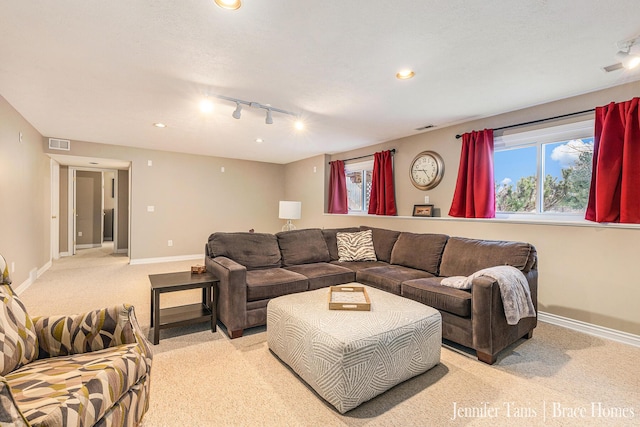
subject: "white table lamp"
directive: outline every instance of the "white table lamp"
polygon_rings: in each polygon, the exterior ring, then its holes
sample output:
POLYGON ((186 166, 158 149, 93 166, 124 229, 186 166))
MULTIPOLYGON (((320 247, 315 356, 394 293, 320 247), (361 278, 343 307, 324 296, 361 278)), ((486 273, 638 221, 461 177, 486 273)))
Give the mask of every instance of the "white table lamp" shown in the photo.
POLYGON ((279 218, 287 220, 286 224, 282 227, 282 231, 289 231, 294 230, 297 228, 292 224, 291 220, 301 218, 301 202, 297 201, 279 201, 279 218))

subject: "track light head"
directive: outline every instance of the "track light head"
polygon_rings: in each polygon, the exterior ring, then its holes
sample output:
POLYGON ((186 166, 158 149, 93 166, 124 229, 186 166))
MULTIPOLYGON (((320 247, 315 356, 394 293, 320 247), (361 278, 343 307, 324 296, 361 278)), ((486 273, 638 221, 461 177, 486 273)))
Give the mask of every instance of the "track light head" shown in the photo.
POLYGON ((632 69, 637 67, 640 63, 640 56, 623 51, 619 51, 616 55, 616 57, 622 64, 625 69, 632 69))
POLYGON ((233 113, 232 116, 232 117, 236 119, 240 119, 241 115, 241 112, 242 108, 239 102, 236 102, 236 108, 233 113))
POLYGON ((267 109, 266 117, 265 122, 267 124, 273 124, 273 121, 271 109, 267 109))

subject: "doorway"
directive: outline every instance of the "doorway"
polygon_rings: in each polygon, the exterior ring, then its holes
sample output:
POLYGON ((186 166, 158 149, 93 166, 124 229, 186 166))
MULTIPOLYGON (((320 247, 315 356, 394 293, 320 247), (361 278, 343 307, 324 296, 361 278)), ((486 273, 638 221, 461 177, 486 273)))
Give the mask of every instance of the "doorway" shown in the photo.
POLYGON ((130 256, 130 226, 131 162, 127 161, 54 154, 48 154, 51 159, 51 205, 52 209, 51 232, 51 259, 75 255, 77 249, 102 247, 102 250, 109 250, 114 253, 130 256))

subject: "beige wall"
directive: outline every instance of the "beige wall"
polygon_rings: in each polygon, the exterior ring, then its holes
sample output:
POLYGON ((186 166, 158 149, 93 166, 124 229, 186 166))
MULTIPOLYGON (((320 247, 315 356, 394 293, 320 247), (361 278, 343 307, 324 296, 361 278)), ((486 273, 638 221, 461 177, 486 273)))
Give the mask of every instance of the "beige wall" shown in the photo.
POLYGON ((258 232, 272 232, 280 230, 281 225, 278 216, 278 201, 284 197, 284 165, 175 153, 77 141, 71 141, 70 155, 131 161, 131 239, 130 256, 132 260, 204 254, 204 246, 209 235, 215 231, 246 231, 253 228, 258 232), (147 206, 154 206, 154 212, 147 212, 147 206), (173 247, 168 247, 168 240, 173 240, 173 247))
POLYGON ((51 207, 50 200, 50 159, 43 154, 40 134, 0 95, 0 252, 10 265, 15 262, 15 271, 11 276, 16 287, 30 278, 30 272, 43 268, 50 259, 51 249, 50 236, 51 207), (22 143, 18 138, 22 132, 22 143))
MULTIPOLYGON (((321 155, 297 162, 291 163, 285 166, 285 173, 284 184, 285 190, 283 199, 290 200, 302 201, 302 208, 301 219, 292 221, 298 229, 317 227, 317 213, 324 211, 324 197, 325 179, 324 172, 327 159, 325 155, 321 155)), ((284 225, 285 220, 280 220, 282 225, 284 225)))
MULTIPOLYGON (((601 91, 505 114, 432 131, 362 149, 331 156, 332 161, 368 154, 385 149, 396 148, 394 159, 397 204, 399 216, 411 216, 413 204, 424 203, 424 195, 429 195, 431 202, 441 209, 443 218, 387 218, 323 214, 324 201, 306 201, 315 209, 305 211, 304 223, 321 227, 349 226, 362 224, 407 231, 443 233, 478 238, 530 241, 538 249, 540 278, 539 304, 541 311, 635 334, 640 335, 640 311, 638 307, 640 289, 635 261, 640 250, 640 229, 604 227, 595 225, 586 227, 508 223, 494 220, 461 220, 447 217, 455 185, 460 152, 460 140, 455 139, 456 134, 474 130, 504 126, 588 109, 615 101, 624 101, 640 95, 640 81, 601 91), (446 165, 444 179, 438 187, 426 192, 416 189, 409 181, 409 164, 417 153, 428 149, 441 153, 446 165)), ((307 198, 304 181, 309 179, 307 168, 292 165, 287 166, 287 181, 298 183, 288 188, 287 196, 293 198, 307 198)), ((326 197, 321 191, 313 190, 314 197, 326 197)), ((572 120, 585 120, 584 116, 572 120)), ((317 189, 315 179, 311 185, 317 189)), ((307 161, 296 162, 305 165, 307 161)))

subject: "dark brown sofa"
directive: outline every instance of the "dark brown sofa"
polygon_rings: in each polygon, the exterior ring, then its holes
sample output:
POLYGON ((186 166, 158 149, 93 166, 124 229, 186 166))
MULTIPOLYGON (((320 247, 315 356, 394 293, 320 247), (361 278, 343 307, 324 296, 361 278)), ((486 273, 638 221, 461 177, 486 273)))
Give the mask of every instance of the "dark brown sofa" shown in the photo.
POLYGON ((364 227, 331 230, 307 229, 272 234, 260 233, 213 233, 205 246, 205 260, 207 269, 219 277, 218 315, 232 339, 241 336, 244 329, 266 324, 266 307, 270 299, 287 294, 347 283, 355 281, 421 302, 440 310, 443 322, 443 338, 476 350, 479 360, 490 364, 494 363, 499 352, 522 337, 530 338, 538 318, 523 318, 515 325, 509 325, 506 320, 499 288, 495 280, 484 277, 475 278, 470 291, 447 287, 440 284, 443 278, 453 276, 468 276, 481 269, 501 265, 510 265, 522 271, 527 279, 534 305, 537 311, 537 252, 529 243, 469 239, 438 234, 420 234, 364 227), (336 238, 337 232, 353 232, 371 229, 377 261, 339 262, 336 238))

